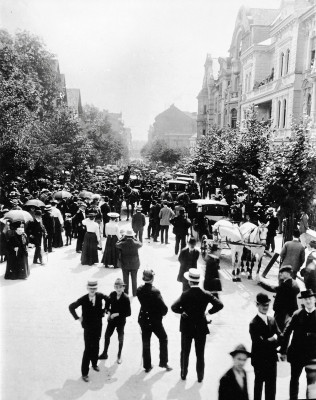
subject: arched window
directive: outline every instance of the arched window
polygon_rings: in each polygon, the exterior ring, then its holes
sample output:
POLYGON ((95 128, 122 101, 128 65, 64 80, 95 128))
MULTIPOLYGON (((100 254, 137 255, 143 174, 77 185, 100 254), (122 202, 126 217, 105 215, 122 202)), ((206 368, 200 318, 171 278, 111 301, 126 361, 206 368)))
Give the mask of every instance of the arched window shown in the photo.
POLYGON ((234 130, 237 126, 237 111, 234 107, 231 111, 231 126, 234 130))
POLYGON ((286 109, 287 103, 285 98, 283 101, 283 128, 287 127, 286 126, 286 111, 287 111, 286 109))
POLYGON ((289 70, 290 53, 290 49, 287 49, 286 56, 286 74, 288 74, 289 70))
POLYGON ((277 104, 278 104, 277 107, 277 124, 278 128, 280 127, 281 113, 281 101, 279 100, 277 104))
POLYGON ((283 76, 284 60, 285 57, 283 52, 282 51, 280 58, 280 76, 283 76))
POLYGON ((307 116, 311 116, 311 94, 308 94, 307 99, 306 112, 307 116))

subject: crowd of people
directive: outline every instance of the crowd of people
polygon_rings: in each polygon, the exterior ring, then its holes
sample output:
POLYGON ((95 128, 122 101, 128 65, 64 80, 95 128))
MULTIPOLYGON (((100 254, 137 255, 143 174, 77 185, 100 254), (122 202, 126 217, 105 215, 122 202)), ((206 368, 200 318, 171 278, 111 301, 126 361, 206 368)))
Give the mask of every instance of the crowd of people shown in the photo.
MULTIPOLYGON (((30 273, 28 262, 28 247, 35 246, 33 264, 45 264, 48 259, 48 254, 65 245, 71 245, 72 239, 76 239, 75 251, 80 255, 81 265, 92 265, 101 262, 105 268, 122 268, 122 279, 115 280, 114 291, 107 296, 97 291, 98 281, 88 281, 88 293, 70 305, 69 309, 75 319, 79 319, 84 330, 85 349, 83 354, 81 370, 83 380, 89 382, 89 366, 99 372, 98 359, 106 359, 111 337, 116 328, 118 334, 119 344, 116 363, 121 364, 126 319, 131 315, 129 295, 131 282, 131 293, 140 301, 140 311, 138 319, 142 334, 144 370, 148 373, 152 368, 150 345, 152 332, 158 337, 160 345, 160 366, 168 371, 172 369, 168 362, 168 337, 163 325, 163 318, 169 310, 159 290, 153 284, 155 272, 147 269, 143 273, 143 285, 137 287, 137 274, 140 267, 139 249, 143 244, 145 231, 146 239, 168 245, 170 225, 175 236, 175 254, 179 256, 179 265, 178 281, 182 283, 183 294, 170 306, 172 311, 181 315, 180 329, 181 335, 180 378, 186 380, 191 344, 194 339, 197 360, 196 369, 198 381, 203 382, 205 364, 204 355, 206 336, 209 332, 209 315, 220 311, 224 306, 217 293, 221 290, 218 253, 216 249, 207 256, 204 288, 200 285, 201 277, 197 265, 200 253, 196 246, 196 239, 191 235, 193 229, 202 235, 206 226, 193 219, 192 200, 208 196, 231 204, 230 217, 236 221, 264 221, 268 227, 266 249, 275 252, 275 235, 283 229, 279 217, 274 208, 262 205, 257 198, 252 203, 245 201, 245 193, 235 189, 233 199, 230 192, 208 193, 203 182, 200 187, 192 180, 188 185, 185 193, 171 194, 163 177, 155 178, 148 173, 138 182, 131 182, 131 169, 129 166, 120 181, 114 178, 102 183, 54 183, 30 190, 23 182, 12 182, 1 198, 1 229, 0 248, 1 262, 7 261, 4 279, 27 279, 30 273), (102 329, 102 319, 106 313, 108 317, 103 352, 99 354, 99 345, 102 329), (130 228, 122 230, 119 223, 123 217, 122 206, 123 200, 126 205, 126 219, 131 221, 130 228), (81 317, 75 312, 78 307, 82 308, 81 317), (102 247, 102 237, 106 238, 104 251, 102 247), (100 261, 98 253, 101 249, 103 253, 100 261)), ((251 353, 241 344, 231 352, 233 367, 221 378, 219 386, 219 400, 248 400, 247 380, 244 364, 250 356, 255 374, 254 400, 261 400, 264 383, 266 400, 274 400, 276 396, 277 360, 286 360, 286 353, 291 364, 290 399, 295 400, 298 395, 298 381, 303 369, 316 357, 316 320, 315 301, 316 291, 315 258, 311 251, 306 260, 305 249, 307 244, 316 249, 316 242, 307 243, 308 216, 302 212, 299 229, 294 229, 294 237, 292 241, 285 243, 280 255, 280 283, 272 289, 276 292, 273 308, 275 317, 266 316, 271 300, 265 293, 258 293, 256 300, 258 314, 250 323, 249 330, 252 341, 251 353), (300 293, 296 280, 299 273, 304 277, 306 289, 300 293), (301 299, 303 306, 300 310, 297 298, 301 299)))

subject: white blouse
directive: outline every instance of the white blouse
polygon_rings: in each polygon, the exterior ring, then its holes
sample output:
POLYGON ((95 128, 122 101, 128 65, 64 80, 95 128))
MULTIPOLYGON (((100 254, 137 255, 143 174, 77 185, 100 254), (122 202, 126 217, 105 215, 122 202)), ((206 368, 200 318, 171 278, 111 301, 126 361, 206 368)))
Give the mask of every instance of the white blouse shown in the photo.
POLYGON ((105 230, 106 236, 111 235, 116 235, 119 240, 120 237, 120 232, 119 227, 117 222, 113 221, 109 221, 105 226, 105 230))
POLYGON ((95 233, 97 237, 98 241, 100 241, 100 232, 98 223, 94 222, 96 221, 91 220, 88 218, 87 218, 82 221, 82 224, 86 226, 87 232, 91 233, 95 233))

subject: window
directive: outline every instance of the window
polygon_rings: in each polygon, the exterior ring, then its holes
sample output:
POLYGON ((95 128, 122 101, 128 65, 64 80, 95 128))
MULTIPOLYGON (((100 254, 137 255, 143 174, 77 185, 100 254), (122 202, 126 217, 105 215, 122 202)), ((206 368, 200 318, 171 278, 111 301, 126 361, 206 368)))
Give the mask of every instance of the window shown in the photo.
POLYGON ((251 91, 251 85, 252 75, 250 72, 249 76, 248 91, 251 91))
POLYGON ((237 111, 234 107, 231 111, 231 126, 234 130, 237 126, 237 111))
POLYGON ((283 101, 283 128, 285 128, 286 124, 286 109, 287 103, 285 99, 283 101))
POLYGON ((245 78, 245 92, 249 91, 248 90, 248 73, 245 78))
POLYGON ((290 49, 288 49, 286 55, 286 73, 287 75, 289 71, 289 67, 290 53, 290 49))
POLYGON ((281 111, 281 102, 279 99, 277 109, 277 124, 278 128, 280 127, 281 111))
POLYGON ((283 52, 281 53, 280 62, 280 76, 283 76, 284 60, 285 57, 283 52))
POLYGON ((311 94, 308 94, 307 99, 306 112, 307 116, 311 116, 311 94))
POLYGON ((311 53, 311 59, 310 66, 311 68, 314 64, 315 60, 316 50, 312 50, 311 53))
POLYGON ((206 114, 207 112, 207 107, 205 104, 203 108, 203 113, 206 114))
POLYGON ((204 137, 206 134, 206 129, 203 129, 203 133, 202 133, 204 137))

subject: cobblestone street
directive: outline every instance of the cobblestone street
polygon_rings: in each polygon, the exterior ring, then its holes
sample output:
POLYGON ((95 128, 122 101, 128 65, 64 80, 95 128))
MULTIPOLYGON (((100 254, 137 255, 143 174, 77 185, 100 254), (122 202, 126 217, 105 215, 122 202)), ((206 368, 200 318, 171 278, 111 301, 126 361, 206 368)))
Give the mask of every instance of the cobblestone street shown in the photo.
MULTIPOLYGON (((217 399, 218 379, 230 366, 231 360, 228 354, 238 343, 244 343, 250 351, 250 338, 248 332, 249 321, 256 313, 254 298, 260 288, 255 281, 248 281, 244 276, 241 283, 232 283, 229 265, 230 259, 229 251, 225 249, 221 264, 223 290, 221 297, 225 308, 214 316, 207 339, 205 380, 202 384, 198 383, 195 370, 195 355, 193 346, 187 381, 181 381, 179 365, 180 343, 179 316, 169 311, 163 322, 169 337, 169 363, 174 369, 170 373, 158 368, 158 340, 152 337, 152 352, 154 369, 147 375, 142 368, 140 331, 137 321, 139 306, 137 298, 131 298, 132 316, 127 319, 122 365, 116 364, 117 336, 113 335, 109 351, 109 359, 100 363, 100 372, 90 371, 90 380, 88 384, 81 381, 80 367, 83 348, 83 333, 80 323, 74 320, 67 309, 70 303, 86 293, 86 280, 91 277, 99 279, 99 291, 109 294, 117 277, 121 277, 121 270, 104 269, 101 264, 90 267, 80 265, 80 255, 74 252, 74 239, 71 246, 61 248, 50 254, 47 266, 32 265, 30 278, 26 281, 7 281, 3 279, 5 263, 1 264, 1 294, 4 312, 1 317, 2 400, 37 400, 50 399, 54 400, 89 399, 131 400, 192 399, 217 399)), ((147 266, 153 268, 156 273, 154 285, 160 289, 165 301, 169 307, 181 292, 181 284, 176 281, 178 262, 174 252, 173 234, 169 245, 145 242, 140 252, 141 266, 137 282, 141 284, 141 270, 147 266)), ((282 363, 278 373, 277 399, 286 399, 288 395, 289 373, 289 364, 282 363)), ((251 399, 253 388, 253 371, 248 360, 249 390, 251 399)), ((301 391, 303 398, 306 385, 304 374, 302 374, 301 391)), ((29 251, 29 260, 31 264, 33 250, 29 251)), ((121 226, 126 227, 128 222, 122 221, 121 226)), ((107 323, 104 318, 103 333, 107 323)), ((100 347, 104 344, 102 336, 100 347)), ((200 259, 201 269, 204 265, 200 259)))

